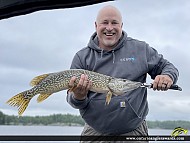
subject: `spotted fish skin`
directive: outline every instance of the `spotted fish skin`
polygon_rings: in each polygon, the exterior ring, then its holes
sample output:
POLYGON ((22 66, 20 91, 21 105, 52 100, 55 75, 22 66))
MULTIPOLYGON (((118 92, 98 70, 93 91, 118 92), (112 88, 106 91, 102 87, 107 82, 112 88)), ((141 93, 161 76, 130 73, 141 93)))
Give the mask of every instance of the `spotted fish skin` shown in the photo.
POLYGON ((72 70, 67 70, 59 72, 46 74, 41 75, 34 78, 30 83, 30 85, 34 87, 30 89, 20 93, 14 96, 7 101, 9 105, 18 107, 18 115, 21 116, 26 109, 31 99, 36 95, 40 94, 37 99, 38 102, 41 102, 47 98, 53 93, 68 89, 73 90, 71 89, 73 88, 69 87, 69 84, 71 77, 76 76, 75 86, 77 85, 80 79, 80 76, 83 74, 87 75, 89 80, 92 81, 92 86, 90 90, 91 91, 99 93, 106 93, 106 104, 110 104, 109 103, 113 94, 117 96, 121 95, 130 90, 131 90, 135 89, 141 86, 141 82, 133 82, 126 79, 116 78, 102 74, 91 71, 80 69, 70 69, 72 70))

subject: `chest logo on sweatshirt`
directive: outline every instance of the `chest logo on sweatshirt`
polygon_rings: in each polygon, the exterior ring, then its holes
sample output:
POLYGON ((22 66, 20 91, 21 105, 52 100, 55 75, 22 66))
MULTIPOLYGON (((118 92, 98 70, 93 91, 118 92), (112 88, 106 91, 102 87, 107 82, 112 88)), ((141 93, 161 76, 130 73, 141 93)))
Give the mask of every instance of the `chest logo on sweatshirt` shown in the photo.
POLYGON ((120 62, 126 62, 135 61, 135 58, 133 57, 128 57, 130 58, 124 57, 126 58, 122 58, 121 57, 120 62))

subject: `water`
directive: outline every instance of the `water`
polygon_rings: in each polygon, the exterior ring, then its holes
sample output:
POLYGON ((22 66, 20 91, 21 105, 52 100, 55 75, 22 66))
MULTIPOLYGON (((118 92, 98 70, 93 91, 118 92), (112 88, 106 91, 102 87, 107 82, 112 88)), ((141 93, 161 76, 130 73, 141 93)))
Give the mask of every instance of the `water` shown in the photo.
MULTIPOLYGON (((67 126, 0 126, 0 135, 80 135, 83 129, 83 127, 67 126)), ((154 129, 149 129, 149 135, 168 135, 170 136, 172 132, 172 130, 154 129)), ((22 141, 22 143, 43 143, 38 141, 35 141, 37 142, 31 141, 22 141)), ((18 143, 20 142, 14 141, 1 141, 1 143, 18 143)), ((172 143, 179 143, 181 142, 172 141, 172 143)), ((49 141, 45 143, 54 143, 49 141)), ((73 141, 69 143, 78 143, 73 141)), ((155 143, 156 141, 152 142, 149 143, 155 143)), ((160 141, 157 143, 161 143, 160 141)), ((61 142, 63 142, 62 140, 61 142)), ((66 142, 68 142, 67 140, 66 142)), ((58 143, 60 143, 59 141, 58 143)))
POLYGON ((82 131, 83 127, 69 126, 0 126, 0 135, 80 135, 80 134, 82 131))

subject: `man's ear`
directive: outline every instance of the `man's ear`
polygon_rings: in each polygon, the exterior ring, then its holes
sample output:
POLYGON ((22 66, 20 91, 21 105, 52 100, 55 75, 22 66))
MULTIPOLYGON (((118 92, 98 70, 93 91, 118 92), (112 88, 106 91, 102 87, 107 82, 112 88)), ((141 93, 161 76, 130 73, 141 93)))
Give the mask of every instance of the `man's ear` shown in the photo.
POLYGON ((97 23, 95 21, 95 27, 97 30, 97 23))

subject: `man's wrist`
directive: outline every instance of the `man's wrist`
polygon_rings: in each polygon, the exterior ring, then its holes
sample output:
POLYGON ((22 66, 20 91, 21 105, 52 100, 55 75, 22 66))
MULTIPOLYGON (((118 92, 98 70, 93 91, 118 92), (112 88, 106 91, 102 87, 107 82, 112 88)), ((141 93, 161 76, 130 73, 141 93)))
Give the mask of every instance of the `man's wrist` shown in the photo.
POLYGON ((68 93, 71 97, 72 96, 73 99, 80 101, 82 101, 86 99, 86 97, 81 98, 74 94, 74 92, 70 91, 68 91, 68 93))

